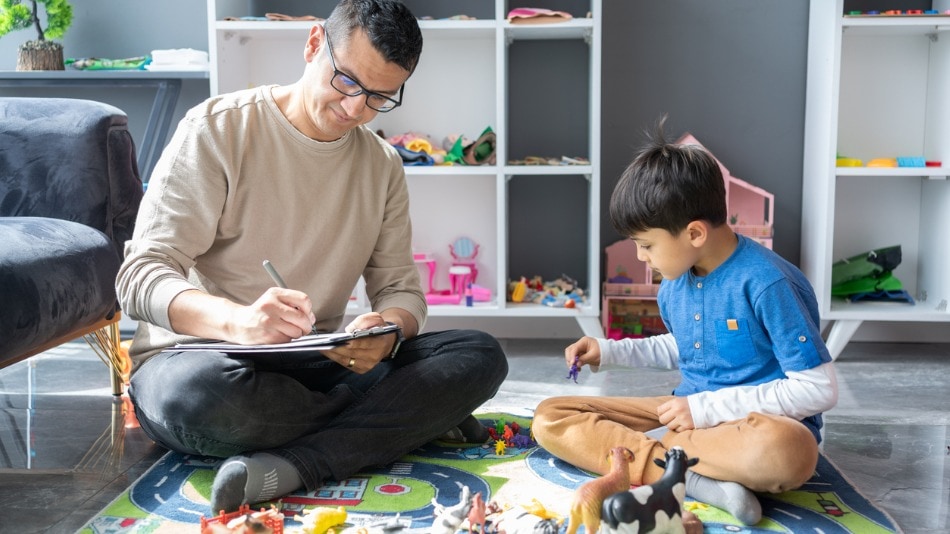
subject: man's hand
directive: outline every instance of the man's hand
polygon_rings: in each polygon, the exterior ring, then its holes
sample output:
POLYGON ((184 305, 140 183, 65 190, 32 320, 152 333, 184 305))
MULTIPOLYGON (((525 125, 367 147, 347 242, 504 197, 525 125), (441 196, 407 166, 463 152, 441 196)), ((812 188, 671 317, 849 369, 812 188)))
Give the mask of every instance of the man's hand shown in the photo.
POLYGON ((242 334, 256 340, 261 339, 274 339, 274 341, 254 341, 254 343, 283 343, 310 333, 315 320, 312 310, 312 302, 305 293, 291 289, 271 287, 250 306, 237 308, 234 312, 232 321, 236 334, 242 334))
POLYGON ((599 365, 601 356, 600 347, 596 339, 589 337, 584 337, 565 348, 565 357, 568 369, 576 363, 578 370, 585 365, 599 365))
POLYGON ((670 430, 679 432, 687 430, 691 430, 695 428, 688 401, 686 397, 676 397, 662 404, 657 408, 658 420, 670 430))
POLYGON ((246 306, 196 290, 185 291, 177 295, 170 304, 168 313, 172 328, 177 333, 250 345, 288 342, 309 333, 315 320, 310 299, 304 292, 274 287, 267 290, 251 305, 246 306))
MULTIPOLYGON (((383 335, 361 337, 350 341, 345 345, 321 352, 328 358, 359 374, 365 373, 371 370, 381 361, 390 355, 397 338, 395 333, 383 335)), ((357 330, 365 330, 376 327, 386 326, 387 320, 379 313, 372 312, 356 317, 344 330, 351 333, 357 330)))

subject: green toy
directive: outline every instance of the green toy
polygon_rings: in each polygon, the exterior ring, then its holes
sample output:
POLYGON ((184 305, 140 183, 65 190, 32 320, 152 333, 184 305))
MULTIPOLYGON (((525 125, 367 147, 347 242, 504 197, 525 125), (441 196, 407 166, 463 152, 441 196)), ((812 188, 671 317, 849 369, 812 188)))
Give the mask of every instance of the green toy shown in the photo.
POLYGON ((896 245, 869 251, 837 262, 832 265, 832 282, 831 295, 841 297, 849 297, 855 295, 882 292, 896 292, 902 290, 902 284, 891 272, 902 262, 902 253, 900 245, 896 245))

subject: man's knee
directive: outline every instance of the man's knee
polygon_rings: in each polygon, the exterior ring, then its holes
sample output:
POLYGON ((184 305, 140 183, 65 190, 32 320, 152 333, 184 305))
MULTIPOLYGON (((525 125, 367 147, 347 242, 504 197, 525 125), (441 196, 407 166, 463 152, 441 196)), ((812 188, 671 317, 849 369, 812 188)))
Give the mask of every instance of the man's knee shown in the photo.
POLYGON ((460 349, 472 352, 477 358, 470 364, 478 368, 470 370, 480 376, 482 381, 495 391, 507 377, 509 367, 506 354, 497 339, 489 334, 478 330, 463 330, 457 332, 457 339, 460 349))

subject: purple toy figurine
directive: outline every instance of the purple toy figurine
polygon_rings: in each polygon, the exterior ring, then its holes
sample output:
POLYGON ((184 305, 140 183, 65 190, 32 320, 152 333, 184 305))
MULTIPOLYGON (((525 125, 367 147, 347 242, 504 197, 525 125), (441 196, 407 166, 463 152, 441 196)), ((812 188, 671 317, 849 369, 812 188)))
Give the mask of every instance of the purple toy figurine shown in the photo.
POLYGON ((579 373, 580 369, 579 362, 579 356, 576 356, 568 374, 567 379, 572 379, 576 384, 579 373))

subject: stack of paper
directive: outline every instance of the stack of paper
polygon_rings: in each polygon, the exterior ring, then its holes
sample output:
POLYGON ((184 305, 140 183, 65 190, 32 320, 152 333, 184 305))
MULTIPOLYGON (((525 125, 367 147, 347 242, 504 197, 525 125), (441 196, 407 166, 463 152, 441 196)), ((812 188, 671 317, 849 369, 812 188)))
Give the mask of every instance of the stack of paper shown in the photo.
POLYGON ((229 353, 256 353, 279 352, 310 352, 330 349, 347 343, 352 340, 364 337, 383 335, 399 330, 399 326, 391 324, 384 326, 376 327, 364 330, 358 330, 348 333, 335 333, 307 335, 286 343, 255 345, 244 345, 215 341, 209 341, 181 344, 165 349, 167 351, 215 351, 229 353))
POLYGON ((209 57, 207 52, 188 48, 180 49, 154 50, 151 53, 152 61, 146 66, 146 70, 159 71, 206 71, 209 67, 209 57))

